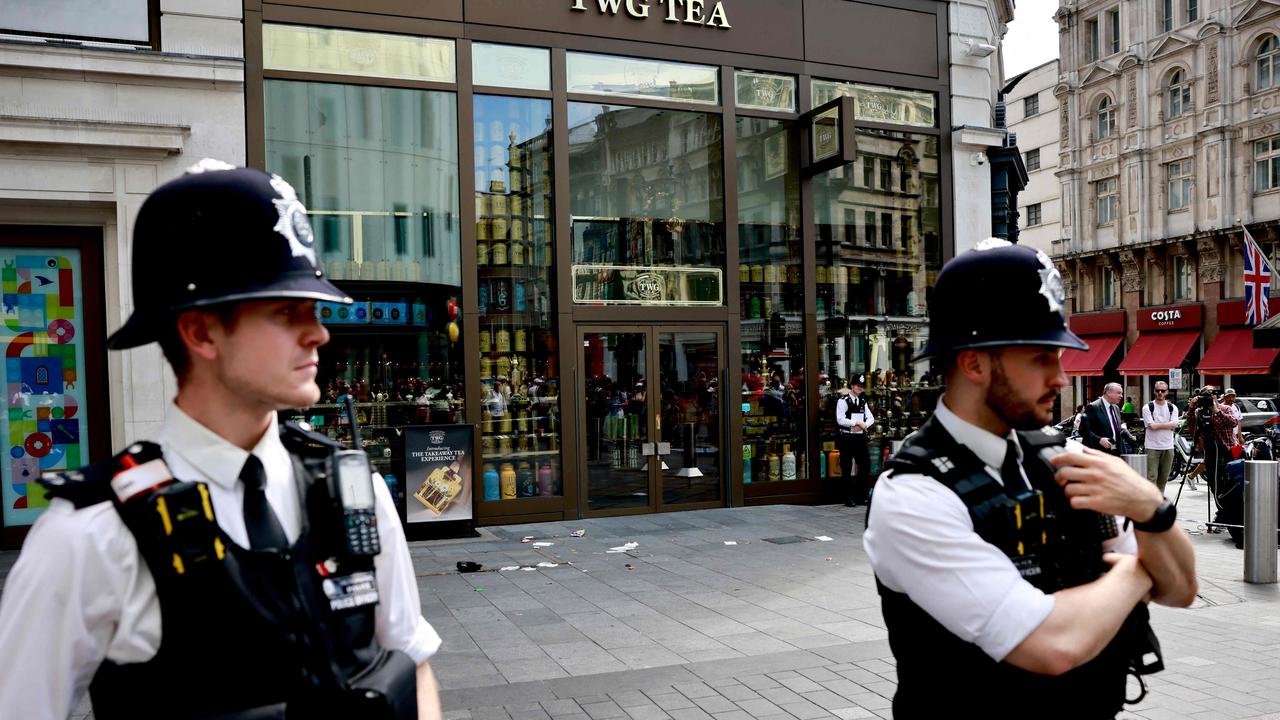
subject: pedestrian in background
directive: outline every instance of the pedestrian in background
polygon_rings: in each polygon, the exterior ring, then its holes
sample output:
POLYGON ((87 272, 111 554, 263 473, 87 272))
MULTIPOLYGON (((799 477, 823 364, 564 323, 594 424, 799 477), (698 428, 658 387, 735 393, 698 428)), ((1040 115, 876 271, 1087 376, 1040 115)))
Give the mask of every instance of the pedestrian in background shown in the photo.
POLYGON ((1112 382, 1105 385, 1102 395, 1086 407, 1086 420, 1084 424, 1083 443, 1086 447, 1097 449, 1113 455, 1119 455, 1121 451, 1122 423, 1119 415, 1118 404, 1122 396, 1122 387, 1117 383, 1112 382))
POLYGON ((1238 402, 1236 391, 1232 388, 1227 388, 1223 391, 1222 402, 1235 421, 1234 438, 1234 444, 1243 444, 1243 435, 1242 422, 1243 414, 1238 402))
POLYGON ((1170 474, 1174 453, 1175 432, 1179 424, 1179 411, 1175 404, 1167 400, 1168 386, 1165 381, 1156 381, 1153 390, 1156 398, 1144 406, 1142 412, 1145 431, 1145 450, 1147 457, 1147 476, 1163 494, 1170 474))

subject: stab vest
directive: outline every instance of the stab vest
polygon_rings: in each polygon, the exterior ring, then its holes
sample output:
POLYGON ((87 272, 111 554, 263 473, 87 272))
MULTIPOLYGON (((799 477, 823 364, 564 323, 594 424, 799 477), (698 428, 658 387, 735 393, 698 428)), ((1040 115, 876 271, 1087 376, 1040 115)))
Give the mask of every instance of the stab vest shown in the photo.
MULTIPOLYGON (((904 594, 890 590, 876 578, 891 648, 897 662, 898 687, 893 700, 894 718, 937 718, 973 714, 986 718, 1059 718, 1077 720, 1114 717, 1125 702, 1126 677, 1143 642, 1156 643, 1149 629, 1147 607, 1139 602, 1111 642, 1092 660, 1060 676, 1039 675, 990 658, 981 648, 951 633, 904 594)), ((1032 487, 1043 495, 1043 543, 1031 553, 1019 555, 1014 515, 999 512, 1011 502, 1003 487, 995 481, 972 451, 957 443, 933 417, 910 438, 888 464, 893 473, 927 475, 955 492, 967 506, 978 536, 1009 554, 1025 580, 1047 593, 1092 582, 1107 568, 1101 559, 1106 519, 1096 513, 1073 510, 1054 478, 1052 468, 1038 456, 1041 449, 1061 442, 1054 431, 1017 433, 1024 457, 1023 469, 1032 487)))
MULTIPOLYGON (((328 478, 335 441, 281 422, 281 438, 293 459, 295 479, 303 511, 302 531, 292 546, 282 550, 252 550, 238 546, 217 526, 203 484, 190 484, 203 493, 218 556, 196 563, 181 560, 185 539, 179 533, 166 540, 156 532, 155 506, 144 499, 121 502, 111 488, 111 477, 130 464, 123 454, 77 471, 43 478, 49 495, 68 499, 79 508, 111 501, 134 537, 155 582, 161 616, 161 642, 155 657, 143 663, 118 664, 107 659, 99 668, 89 687, 95 715, 100 720, 120 718, 264 718, 341 717, 351 698, 343 690, 353 680, 391 665, 408 667, 407 692, 412 692, 412 661, 402 653, 382 650, 375 639, 375 602, 337 611, 330 606, 336 582, 352 576, 373 579, 373 557, 335 560, 331 538, 335 532, 328 478)), ((158 446, 138 442, 129 451, 148 450, 159 456, 158 446)))

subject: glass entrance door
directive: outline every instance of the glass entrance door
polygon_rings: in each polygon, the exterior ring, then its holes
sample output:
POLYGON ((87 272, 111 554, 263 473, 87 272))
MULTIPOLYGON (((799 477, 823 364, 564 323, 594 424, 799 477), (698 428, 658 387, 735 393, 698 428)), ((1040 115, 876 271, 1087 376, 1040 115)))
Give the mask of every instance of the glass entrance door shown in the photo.
POLYGON ((608 515, 723 506, 724 498, 722 360, 724 353, 722 328, 694 326, 580 327, 579 403, 584 445, 580 451, 586 515, 608 515))

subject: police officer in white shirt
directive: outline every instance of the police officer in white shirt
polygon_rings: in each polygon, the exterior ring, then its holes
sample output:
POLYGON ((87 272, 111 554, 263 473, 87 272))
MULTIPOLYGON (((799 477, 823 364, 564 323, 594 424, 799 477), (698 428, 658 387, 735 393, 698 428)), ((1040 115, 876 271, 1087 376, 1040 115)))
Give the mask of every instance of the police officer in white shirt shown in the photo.
POLYGON ((934 358, 947 386, 933 417, 896 452, 873 494, 864 546, 876 576, 899 681, 892 706, 896 717, 1113 718, 1125 700, 1126 676, 1159 670, 1159 650, 1148 630, 1146 601, 1186 607, 1195 597, 1194 552, 1185 531, 1175 526, 1173 505, 1120 459, 1075 445, 1064 449, 1064 438, 1046 426, 1065 378, 1060 359, 1062 348, 1088 348, 1066 328, 1062 279, 1046 254, 992 238, 948 262, 937 278, 931 301, 929 341, 921 356, 934 358))
POLYGON ((850 388, 842 392, 836 406, 836 419, 838 427, 838 448, 841 460, 841 468, 847 478, 846 487, 847 494, 845 505, 849 507, 865 504, 868 490, 870 459, 868 440, 868 432, 876 420, 864 395, 865 380, 863 375, 855 375, 850 382, 850 388))
POLYGON ((330 338, 316 315, 316 301, 352 302, 321 275, 306 212, 289 185, 276 176, 207 159, 153 192, 136 216, 133 248, 134 314, 107 342, 115 350, 159 342, 178 379, 178 393, 154 442, 136 442, 116 457, 42 480, 53 501, 32 529, 0 595, 0 646, 9 662, 0 677, 0 718, 63 720, 89 690, 96 718, 376 718, 390 720, 440 717, 436 685, 428 662, 441 640, 421 614, 417 581, 394 501, 363 453, 277 419, 277 410, 310 406, 319 400, 317 349, 330 338))

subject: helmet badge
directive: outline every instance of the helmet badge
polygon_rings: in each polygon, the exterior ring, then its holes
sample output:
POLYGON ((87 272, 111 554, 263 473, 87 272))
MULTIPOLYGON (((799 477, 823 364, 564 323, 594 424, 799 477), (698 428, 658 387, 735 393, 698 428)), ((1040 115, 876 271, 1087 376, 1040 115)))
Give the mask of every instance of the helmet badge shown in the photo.
POLYGON ((1038 271, 1041 281, 1039 292, 1048 301, 1050 312, 1057 312, 1065 318, 1065 291, 1061 275, 1048 256, 1037 250, 1037 256, 1043 268, 1038 271))
POLYGON ((273 229, 288 240, 292 255, 296 257, 306 257, 313 267, 318 266, 314 245, 314 236, 307 217, 306 209, 298 199, 294 190, 289 183, 277 175, 273 174, 270 181, 271 186, 283 197, 272 200, 280 217, 273 229))

